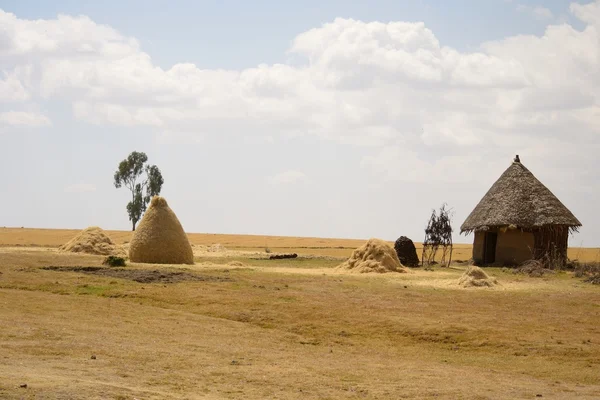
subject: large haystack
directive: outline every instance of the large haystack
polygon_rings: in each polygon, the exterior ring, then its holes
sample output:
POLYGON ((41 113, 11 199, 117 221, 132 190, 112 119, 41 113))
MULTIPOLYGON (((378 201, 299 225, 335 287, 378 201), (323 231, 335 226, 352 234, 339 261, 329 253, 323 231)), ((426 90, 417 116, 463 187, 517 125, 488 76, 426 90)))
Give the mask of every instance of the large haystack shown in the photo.
POLYGON ((169 207, 165 199, 156 195, 152 200, 132 238, 129 248, 129 257, 131 261, 135 262, 165 264, 193 264, 193 252, 187 236, 174 212, 169 207))
POLYGON ((491 287, 496 285, 497 281, 495 278, 491 277, 482 269, 476 266, 469 266, 459 280, 458 284, 464 287, 491 287))
POLYGON ((100 227, 93 226, 83 230, 67 243, 59 247, 59 250, 64 251, 78 253, 83 253, 97 255, 108 255, 125 256, 124 251, 114 243, 106 233, 100 227))
POLYGON ((385 241, 378 239, 370 239, 362 246, 354 250, 350 258, 346 261, 337 267, 337 269, 344 270, 355 273, 376 273, 399 272, 406 272, 399 260, 395 250, 385 241))

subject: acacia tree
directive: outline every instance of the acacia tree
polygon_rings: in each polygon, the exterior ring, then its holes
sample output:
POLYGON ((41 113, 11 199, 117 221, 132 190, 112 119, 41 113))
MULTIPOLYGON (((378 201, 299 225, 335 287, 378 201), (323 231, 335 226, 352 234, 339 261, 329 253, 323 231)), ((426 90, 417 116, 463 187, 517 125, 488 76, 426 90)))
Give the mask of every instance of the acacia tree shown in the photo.
POLYGON ((116 188, 120 188, 124 186, 130 190, 132 194, 132 199, 127 205, 127 210, 129 218, 132 223, 132 230, 135 231, 136 224, 141 218, 146 209, 148 204, 153 196, 159 195, 164 181, 161 173, 159 169, 156 165, 146 165, 148 158, 145 153, 134 151, 124 160, 119 163, 118 169, 114 175, 114 184, 116 188))
POLYGON ((429 221, 425 231, 425 239, 423 243, 422 264, 429 265, 433 263, 437 252, 440 247, 442 248, 441 264, 448 266, 451 264, 453 245, 452 240, 452 234, 453 230, 451 224, 452 214, 452 210, 446 208, 445 202, 440 208, 439 215, 433 210, 429 221), (447 256, 448 260, 446 261, 447 256))

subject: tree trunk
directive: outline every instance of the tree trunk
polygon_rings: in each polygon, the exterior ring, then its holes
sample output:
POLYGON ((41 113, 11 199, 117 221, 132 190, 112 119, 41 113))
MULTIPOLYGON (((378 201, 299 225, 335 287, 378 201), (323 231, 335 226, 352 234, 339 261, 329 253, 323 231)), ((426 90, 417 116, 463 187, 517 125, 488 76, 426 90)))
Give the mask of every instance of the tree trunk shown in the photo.
POLYGON ((132 231, 135 231, 136 223, 138 221, 132 221, 132 231))

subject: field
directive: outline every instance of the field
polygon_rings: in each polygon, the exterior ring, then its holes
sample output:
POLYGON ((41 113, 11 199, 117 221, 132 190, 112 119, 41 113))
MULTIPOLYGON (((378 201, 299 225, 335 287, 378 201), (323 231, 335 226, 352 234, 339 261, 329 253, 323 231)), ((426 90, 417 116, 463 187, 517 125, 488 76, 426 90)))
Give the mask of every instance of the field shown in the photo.
MULTIPOLYGON (((416 269, 407 274, 355 275, 339 272, 333 268, 364 240, 189 234, 197 260, 195 266, 170 266, 131 264, 124 268, 102 267, 103 257, 59 252, 56 247, 72 238, 78 231, 21 229, 0 229, 0 399, 373 399, 420 398, 467 399, 600 398, 600 288, 564 272, 537 279, 500 269, 487 269, 501 283, 493 288, 462 288, 455 283, 465 268, 462 264, 430 271, 416 269), (301 257, 290 260, 266 260, 266 247, 275 252, 297 252, 301 257), (225 247, 212 251, 209 246, 218 243, 225 247)), ((570 257, 596 262, 599 249, 570 249, 570 257)), ((454 258, 463 261, 470 257, 470 245, 459 245, 454 258)), ((120 244, 128 242, 131 232, 107 232, 120 244)))

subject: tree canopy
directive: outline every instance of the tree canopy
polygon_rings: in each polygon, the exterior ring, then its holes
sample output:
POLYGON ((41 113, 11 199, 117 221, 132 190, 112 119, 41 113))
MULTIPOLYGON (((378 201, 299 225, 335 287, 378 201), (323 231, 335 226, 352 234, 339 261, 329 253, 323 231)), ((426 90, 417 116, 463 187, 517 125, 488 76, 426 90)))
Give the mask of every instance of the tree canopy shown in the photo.
POLYGON ((133 151, 127 158, 120 162, 117 170, 114 175, 114 184, 116 188, 126 187, 131 191, 132 197, 126 208, 134 231, 137 223, 141 218, 147 207, 152 197, 160 194, 164 181, 161 173, 157 165, 147 165, 148 158, 145 153, 133 151))

